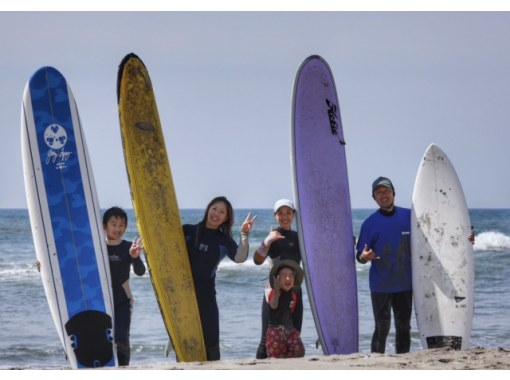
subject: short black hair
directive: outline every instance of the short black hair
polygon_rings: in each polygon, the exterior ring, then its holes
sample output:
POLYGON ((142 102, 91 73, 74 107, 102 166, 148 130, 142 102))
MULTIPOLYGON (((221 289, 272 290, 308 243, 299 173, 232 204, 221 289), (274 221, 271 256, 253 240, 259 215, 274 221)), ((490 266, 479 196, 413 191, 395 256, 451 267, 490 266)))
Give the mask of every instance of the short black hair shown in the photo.
POLYGON ((106 210, 103 216, 103 225, 106 225, 111 218, 114 217, 118 217, 122 219, 124 219, 126 227, 127 227, 128 223, 128 219, 127 214, 122 208, 115 206, 106 210))

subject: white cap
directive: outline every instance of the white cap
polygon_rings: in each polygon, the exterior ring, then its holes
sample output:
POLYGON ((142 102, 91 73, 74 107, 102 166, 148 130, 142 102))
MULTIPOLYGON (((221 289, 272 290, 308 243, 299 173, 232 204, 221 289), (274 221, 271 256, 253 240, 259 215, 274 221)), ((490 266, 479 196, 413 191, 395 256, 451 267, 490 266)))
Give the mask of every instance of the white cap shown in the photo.
POLYGON ((276 213, 281 207, 286 206, 290 208, 295 211, 295 208, 293 202, 287 199, 281 199, 277 201, 276 202, 274 206, 274 213, 276 213))

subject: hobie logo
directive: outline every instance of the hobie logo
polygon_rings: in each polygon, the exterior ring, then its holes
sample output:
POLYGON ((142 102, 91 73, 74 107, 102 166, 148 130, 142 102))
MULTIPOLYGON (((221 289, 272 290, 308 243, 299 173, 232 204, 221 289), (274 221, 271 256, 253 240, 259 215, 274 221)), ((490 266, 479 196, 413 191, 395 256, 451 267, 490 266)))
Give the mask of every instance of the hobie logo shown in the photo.
POLYGON ((62 126, 58 124, 50 124, 46 129, 44 133, 44 140, 46 144, 50 149, 47 154, 46 161, 47 165, 52 163, 56 164, 57 168, 61 168, 65 167, 65 162, 69 160, 71 152, 65 152, 64 147, 68 141, 67 134, 66 130, 62 126))
MULTIPOLYGON (((328 116, 330 124, 331 132, 333 135, 338 136, 339 120, 338 114, 337 111, 337 106, 328 99, 326 99, 326 103, 328 107, 328 116)), ((339 140, 340 144, 345 145, 345 143, 343 140, 339 140)))

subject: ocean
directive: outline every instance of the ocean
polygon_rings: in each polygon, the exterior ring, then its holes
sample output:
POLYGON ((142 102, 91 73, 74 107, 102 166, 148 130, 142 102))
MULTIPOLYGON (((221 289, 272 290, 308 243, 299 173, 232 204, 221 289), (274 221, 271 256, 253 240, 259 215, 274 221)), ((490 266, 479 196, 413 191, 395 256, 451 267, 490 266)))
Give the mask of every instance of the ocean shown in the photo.
MULTIPOLYGON (((70 368, 65 356, 51 317, 39 274, 34 265, 36 260, 27 209, 0 209, 0 369, 20 368, 25 369, 57 369, 70 368)), ((510 209, 471 209, 470 214, 476 237, 475 250, 475 308, 470 346, 490 348, 510 347, 510 240, 510 209)), ((240 224, 250 210, 257 218, 250 239, 250 256, 244 264, 235 264, 227 258, 221 263, 217 276, 217 296, 220 313, 220 337, 221 359, 254 359, 261 332, 260 311, 263 293, 269 270, 269 264, 254 266, 252 259, 253 252, 272 226, 276 226, 271 209, 237 209, 234 235, 238 237, 240 224)), ((135 300, 131 330, 131 365, 150 365, 167 364, 176 361, 173 351, 166 357, 163 352, 168 339, 155 298, 149 274, 139 277, 131 274, 131 286, 135 300)), ((359 327, 359 352, 369 353, 373 322, 368 282, 369 265, 357 264, 359 327)), ((302 334, 307 356, 323 354, 321 349, 316 347, 317 336, 306 292, 303 286, 304 300, 304 320, 302 334)), ((373 210, 355 209, 353 213, 353 232, 357 237, 362 222, 373 210)), ((203 210, 181 210, 182 223, 197 223, 203 215, 203 210)), ((129 223, 125 239, 132 240, 137 234, 133 211, 128 209, 129 223)), ((411 351, 422 350, 413 315, 411 351)), ((393 325, 387 343, 386 353, 394 353, 394 330, 393 325)))

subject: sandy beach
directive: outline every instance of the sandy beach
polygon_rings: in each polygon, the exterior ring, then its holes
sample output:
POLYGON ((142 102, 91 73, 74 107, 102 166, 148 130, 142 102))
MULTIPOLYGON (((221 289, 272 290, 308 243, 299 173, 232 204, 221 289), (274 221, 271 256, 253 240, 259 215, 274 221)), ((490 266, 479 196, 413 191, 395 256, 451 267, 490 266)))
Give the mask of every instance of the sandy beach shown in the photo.
POLYGON ((148 370, 152 369, 165 370, 403 370, 510 370, 510 348, 473 348, 468 350, 458 351, 445 348, 419 351, 406 354, 383 354, 361 353, 346 355, 320 356, 308 356, 296 359, 279 359, 259 360, 253 359, 211 362, 173 363, 166 365, 129 367, 129 369, 148 370))

